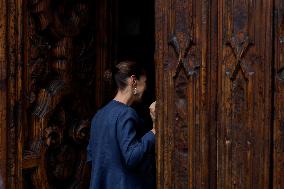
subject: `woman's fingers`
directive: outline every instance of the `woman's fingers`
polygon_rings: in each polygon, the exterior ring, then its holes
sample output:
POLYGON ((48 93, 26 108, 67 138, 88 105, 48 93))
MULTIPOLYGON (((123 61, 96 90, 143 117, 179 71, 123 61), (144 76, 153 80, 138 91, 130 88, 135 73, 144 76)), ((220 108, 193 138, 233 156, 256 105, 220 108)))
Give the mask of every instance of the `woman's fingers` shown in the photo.
POLYGON ((155 101, 150 105, 149 109, 150 107, 150 110, 155 111, 156 101, 155 101))
POLYGON ((150 114, 152 119, 155 120, 155 113, 156 101, 152 103, 149 108, 150 110, 150 114))

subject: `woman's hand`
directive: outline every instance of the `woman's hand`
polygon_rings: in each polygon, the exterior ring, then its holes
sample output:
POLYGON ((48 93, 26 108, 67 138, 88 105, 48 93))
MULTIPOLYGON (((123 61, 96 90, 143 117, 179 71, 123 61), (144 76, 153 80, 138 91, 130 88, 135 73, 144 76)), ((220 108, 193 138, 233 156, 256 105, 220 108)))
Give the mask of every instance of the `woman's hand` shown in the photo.
POLYGON ((149 108, 151 117, 152 119, 153 125, 153 129, 151 131, 155 134, 156 134, 155 127, 155 123, 156 113, 155 109, 156 105, 156 101, 152 103, 149 108))
POLYGON ((155 122, 156 114, 155 113, 156 101, 155 101, 149 106, 150 112, 150 113, 153 123, 155 122))

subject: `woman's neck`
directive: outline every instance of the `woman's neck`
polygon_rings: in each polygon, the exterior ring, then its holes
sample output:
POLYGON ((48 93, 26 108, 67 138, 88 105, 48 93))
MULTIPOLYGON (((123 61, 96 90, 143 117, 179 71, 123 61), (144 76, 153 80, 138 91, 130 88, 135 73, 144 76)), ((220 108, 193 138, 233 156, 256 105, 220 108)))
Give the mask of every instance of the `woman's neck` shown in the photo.
POLYGON ((120 91, 122 90, 119 90, 116 95, 114 99, 115 100, 120 102, 129 106, 130 105, 133 103, 133 98, 131 93, 126 90, 120 91))

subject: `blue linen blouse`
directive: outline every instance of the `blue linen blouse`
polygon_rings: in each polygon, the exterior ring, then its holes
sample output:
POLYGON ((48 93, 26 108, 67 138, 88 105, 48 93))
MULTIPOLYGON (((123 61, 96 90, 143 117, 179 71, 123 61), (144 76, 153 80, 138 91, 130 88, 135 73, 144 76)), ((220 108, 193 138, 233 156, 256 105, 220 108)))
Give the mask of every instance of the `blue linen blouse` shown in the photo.
POLYGON ((118 101, 112 100, 106 106, 99 110, 92 120, 89 144, 87 148, 87 161, 91 161, 92 167, 90 189, 150 189, 155 188, 155 155, 154 151, 155 147, 155 135, 150 131, 143 133, 139 132, 143 126, 137 114, 134 109, 118 101))

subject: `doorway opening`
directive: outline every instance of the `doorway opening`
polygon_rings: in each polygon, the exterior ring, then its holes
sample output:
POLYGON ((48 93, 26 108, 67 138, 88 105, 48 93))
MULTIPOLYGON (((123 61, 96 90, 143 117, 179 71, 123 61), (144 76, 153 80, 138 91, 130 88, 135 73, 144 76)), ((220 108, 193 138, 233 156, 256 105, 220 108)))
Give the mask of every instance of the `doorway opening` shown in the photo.
POLYGON ((114 26, 113 34, 114 40, 113 46, 114 50, 114 55, 113 59, 117 62, 124 60, 130 60, 135 61, 142 65, 145 69, 147 74, 147 89, 144 94, 142 102, 134 106, 140 117, 144 119, 147 127, 152 127, 152 124, 148 108, 151 103, 155 100, 155 72, 154 57, 155 41, 154 14, 155 6, 154 1, 147 0, 145 1, 117 0, 116 8, 113 20, 114 26))

